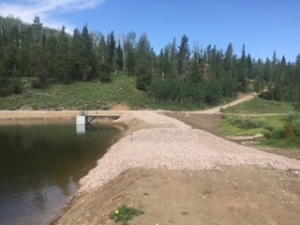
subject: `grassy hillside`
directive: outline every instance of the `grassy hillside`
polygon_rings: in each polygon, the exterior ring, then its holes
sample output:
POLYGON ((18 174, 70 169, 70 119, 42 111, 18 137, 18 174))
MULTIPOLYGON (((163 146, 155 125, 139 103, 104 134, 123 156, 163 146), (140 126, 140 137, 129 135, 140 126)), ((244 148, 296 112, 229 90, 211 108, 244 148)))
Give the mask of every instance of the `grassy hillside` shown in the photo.
POLYGON ((13 110, 24 109, 45 110, 49 109, 56 110, 70 109, 89 110, 93 109, 96 110, 107 110, 112 108, 116 105, 121 104, 125 105, 132 109, 143 109, 147 108, 156 109, 181 110, 184 109, 193 110, 198 109, 192 105, 175 105, 171 103, 167 103, 163 104, 155 103, 152 99, 148 98, 147 93, 135 89, 136 81, 135 77, 130 77, 122 74, 114 76, 112 82, 108 84, 102 83, 100 81, 86 82, 78 82, 66 85, 58 84, 49 85, 49 86, 43 89, 33 89, 29 88, 29 80, 23 80, 26 87, 22 95, 17 95, 5 98, 0 98, 0 110, 13 110))

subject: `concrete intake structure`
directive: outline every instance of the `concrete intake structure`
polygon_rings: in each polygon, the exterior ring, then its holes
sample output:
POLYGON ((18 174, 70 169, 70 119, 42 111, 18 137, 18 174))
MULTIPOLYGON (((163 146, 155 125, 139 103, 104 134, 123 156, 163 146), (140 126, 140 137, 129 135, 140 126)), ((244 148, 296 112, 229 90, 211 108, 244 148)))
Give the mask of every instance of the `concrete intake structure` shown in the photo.
POLYGON ((79 115, 81 116, 77 116, 76 119, 76 125, 86 125, 88 122, 88 117, 85 115, 79 115))

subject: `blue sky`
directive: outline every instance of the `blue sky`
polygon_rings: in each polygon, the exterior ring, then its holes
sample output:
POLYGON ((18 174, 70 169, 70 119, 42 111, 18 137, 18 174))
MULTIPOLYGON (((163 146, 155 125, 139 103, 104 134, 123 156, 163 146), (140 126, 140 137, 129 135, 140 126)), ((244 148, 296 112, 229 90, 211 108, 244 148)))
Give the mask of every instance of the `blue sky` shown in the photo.
POLYGON ((144 32, 148 35, 152 47, 158 52, 175 38, 179 46, 183 33, 188 36, 191 50, 195 43, 204 49, 210 44, 215 45, 225 51, 229 43, 233 44, 234 50, 237 55, 241 54, 242 45, 245 44, 247 53, 250 53, 253 57, 265 59, 267 57, 271 58, 275 49, 279 59, 283 55, 292 62, 300 52, 300 31, 299 27, 300 15, 300 0, 254 0, 250 1, 242 0, 128 0, 6 0, 0 0, 0 15, 5 16, 12 14, 27 22, 32 22, 34 16, 39 15, 44 24, 51 27, 58 28, 65 25, 70 32, 76 27, 80 29, 87 23, 90 31, 100 31, 105 34, 114 31, 116 38, 131 31, 135 31, 138 37, 144 32))

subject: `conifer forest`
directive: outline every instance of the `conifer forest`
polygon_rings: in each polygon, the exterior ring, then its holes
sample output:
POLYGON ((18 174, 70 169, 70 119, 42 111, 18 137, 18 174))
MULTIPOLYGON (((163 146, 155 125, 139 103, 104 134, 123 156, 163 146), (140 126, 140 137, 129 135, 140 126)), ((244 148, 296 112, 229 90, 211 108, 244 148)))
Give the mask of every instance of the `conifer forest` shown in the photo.
POLYGON ((262 59, 252 58, 243 45, 242 52, 236 53, 232 44, 230 42, 225 50, 220 49, 213 45, 209 45, 204 48, 189 43, 188 34, 184 34, 179 40, 173 39, 158 52, 154 51, 145 33, 138 37, 133 31, 116 38, 113 31, 108 34, 99 32, 90 32, 87 25, 80 30, 76 28, 72 34, 67 33, 65 26, 58 30, 44 27, 38 16, 33 19, 33 24, 27 24, 13 17, 0 17, 0 97, 22 95, 26 88, 35 89, 42 89, 55 83, 66 84, 71 84, 75 82, 92 82, 96 80, 109 84, 113 79, 118 79, 119 73, 136 78, 136 88, 145 92, 151 98, 158 102, 171 102, 175 104, 189 103, 199 107, 206 105, 218 105, 222 99, 235 96, 239 92, 247 92, 251 91, 262 92, 261 97, 277 101, 288 101, 300 104, 300 54, 295 57, 295 61, 287 61, 285 57, 277 58, 275 50, 270 58, 262 59), (24 79, 30 80, 30 87, 24 87, 24 79))

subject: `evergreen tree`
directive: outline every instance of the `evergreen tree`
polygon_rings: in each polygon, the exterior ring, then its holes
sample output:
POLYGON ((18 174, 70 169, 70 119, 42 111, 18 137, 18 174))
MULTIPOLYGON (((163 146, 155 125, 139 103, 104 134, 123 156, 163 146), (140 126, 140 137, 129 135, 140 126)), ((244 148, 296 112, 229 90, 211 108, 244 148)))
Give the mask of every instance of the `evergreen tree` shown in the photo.
POLYGON ((277 83, 278 82, 280 81, 280 72, 279 68, 278 63, 279 62, 276 55, 276 54, 275 50, 273 53, 272 62, 272 71, 271 78, 272 76, 272 81, 277 83))
POLYGON ((200 83, 203 79, 203 73, 200 69, 199 60, 199 53, 195 52, 194 55, 193 60, 192 58, 192 63, 189 75, 189 80, 192 84, 196 84, 200 83))
POLYGON ((265 89, 264 72, 264 64, 262 60, 260 59, 255 63, 253 64, 252 68, 252 72, 254 79, 254 91, 258 93, 265 89))
MULTIPOLYGON (((168 71, 170 71, 170 77, 178 77, 178 52, 176 43, 176 39, 174 38, 172 43, 170 47, 169 56, 169 61, 168 61, 170 65, 167 70, 168 71)), ((168 72, 165 73, 169 74, 168 72)))
POLYGON ((19 50, 19 69, 22 77, 29 77, 33 76, 32 71, 32 66, 31 68, 32 62, 32 58, 33 60, 32 53, 32 46, 34 41, 33 39, 32 26, 25 28, 22 29, 20 34, 22 42, 21 41, 21 46, 19 50))
POLYGON ((45 43, 46 41, 44 36, 44 41, 43 43, 42 34, 42 24, 38 16, 34 17, 34 22, 32 26, 33 34, 33 38, 34 42, 32 46, 32 62, 31 60, 32 66, 32 70, 33 76, 34 76, 38 78, 38 82, 39 84, 35 87, 41 86, 41 87, 45 85, 47 80, 46 73, 46 60, 45 55, 46 57, 45 48, 45 43))
POLYGON ((223 54, 222 50, 217 50, 216 46, 215 45, 211 51, 211 56, 209 70, 210 78, 219 78, 223 77, 225 73, 224 70, 223 65, 222 67, 223 61, 223 54))
POLYGON ((100 80, 103 82, 110 82, 111 78, 110 67, 108 57, 108 46, 103 35, 100 38, 100 39, 97 51, 98 55, 98 60, 100 76, 100 80))
POLYGON ((223 60, 224 71, 227 76, 233 77, 233 56, 234 58, 233 52, 234 52, 232 44, 230 43, 227 48, 226 52, 225 53, 224 62, 223 60))
POLYGON ((267 84, 271 84, 272 74, 272 65, 270 60, 268 59, 270 58, 267 58, 265 64, 263 74, 263 78, 267 84))
POLYGON ((56 62, 57 50, 58 41, 56 36, 52 35, 48 38, 48 39, 46 43, 46 49, 47 65, 47 69, 46 71, 48 78, 56 78, 58 77, 57 72, 56 62))
POLYGON ((56 52, 56 64, 55 62, 56 68, 56 75, 58 80, 64 83, 67 83, 71 81, 69 62, 69 41, 67 35, 65 31, 65 27, 63 26, 59 36, 58 38, 58 42, 56 52))
POLYGON ((252 58, 250 54, 247 55, 247 60, 248 74, 248 78, 250 79, 254 79, 254 76, 252 72, 253 65, 252 58))
POLYGON ((186 81, 188 77, 189 63, 190 55, 190 51, 188 43, 188 37, 185 35, 183 35, 180 46, 179 45, 178 60, 178 71, 180 75, 182 80, 186 81))
POLYGON ((162 49, 161 49, 160 53, 158 57, 158 73, 164 80, 165 76, 165 66, 166 62, 164 53, 162 49))
POLYGON ((114 33, 112 31, 108 36, 108 42, 107 40, 108 48, 108 59, 109 73, 115 72, 116 70, 116 64, 114 58, 116 57, 114 57, 116 46, 116 42, 114 37, 114 33))
POLYGON ((75 29, 73 33, 73 37, 71 40, 69 52, 70 68, 70 79, 79 81, 80 80, 86 80, 86 73, 85 75, 86 70, 85 65, 86 67, 85 60, 83 57, 84 51, 82 35, 78 29, 75 29))
POLYGON ((96 72, 95 67, 95 57, 93 49, 93 44, 92 39, 90 35, 86 24, 83 28, 81 35, 82 43, 82 52, 81 56, 83 59, 83 75, 82 80, 85 81, 90 80, 94 78, 96 72))
POLYGON ((116 51, 116 67, 118 71, 122 71, 123 69, 123 50, 121 46, 120 40, 119 39, 118 45, 116 51))
POLYGON ((126 62, 128 74, 131 76, 134 76, 135 74, 135 68, 136 64, 135 55, 134 49, 130 48, 127 51, 127 59, 126 57, 127 64, 126 62))
POLYGON ((151 50, 149 41, 148 40, 146 34, 142 34, 140 38, 137 45, 136 56, 136 64, 135 68, 137 77, 137 83, 136 85, 137 89, 144 90, 145 92, 148 88, 150 84, 152 79, 151 62, 151 54, 150 50, 151 50))
POLYGON ((135 75, 135 63, 136 65, 135 58, 135 52, 136 38, 136 34, 133 32, 129 32, 126 37, 126 39, 124 45, 124 52, 125 60, 124 60, 126 67, 126 71, 129 73, 127 74, 131 76, 135 75))
POLYGON ((240 60, 239 65, 238 77, 237 77, 239 84, 239 91, 244 92, 246 92, 248 89, 248 83, 247 79, 249 71, 248 70, 247 60, 245 48, 245 45, 243 45, 242 51, 242 55, 240 60))
POLYGON ((156 75, 157 74, 158 66, 158 60, 153 48, 151 48, 150 53, 151 69, 151 71, 152 77, 156 75))

